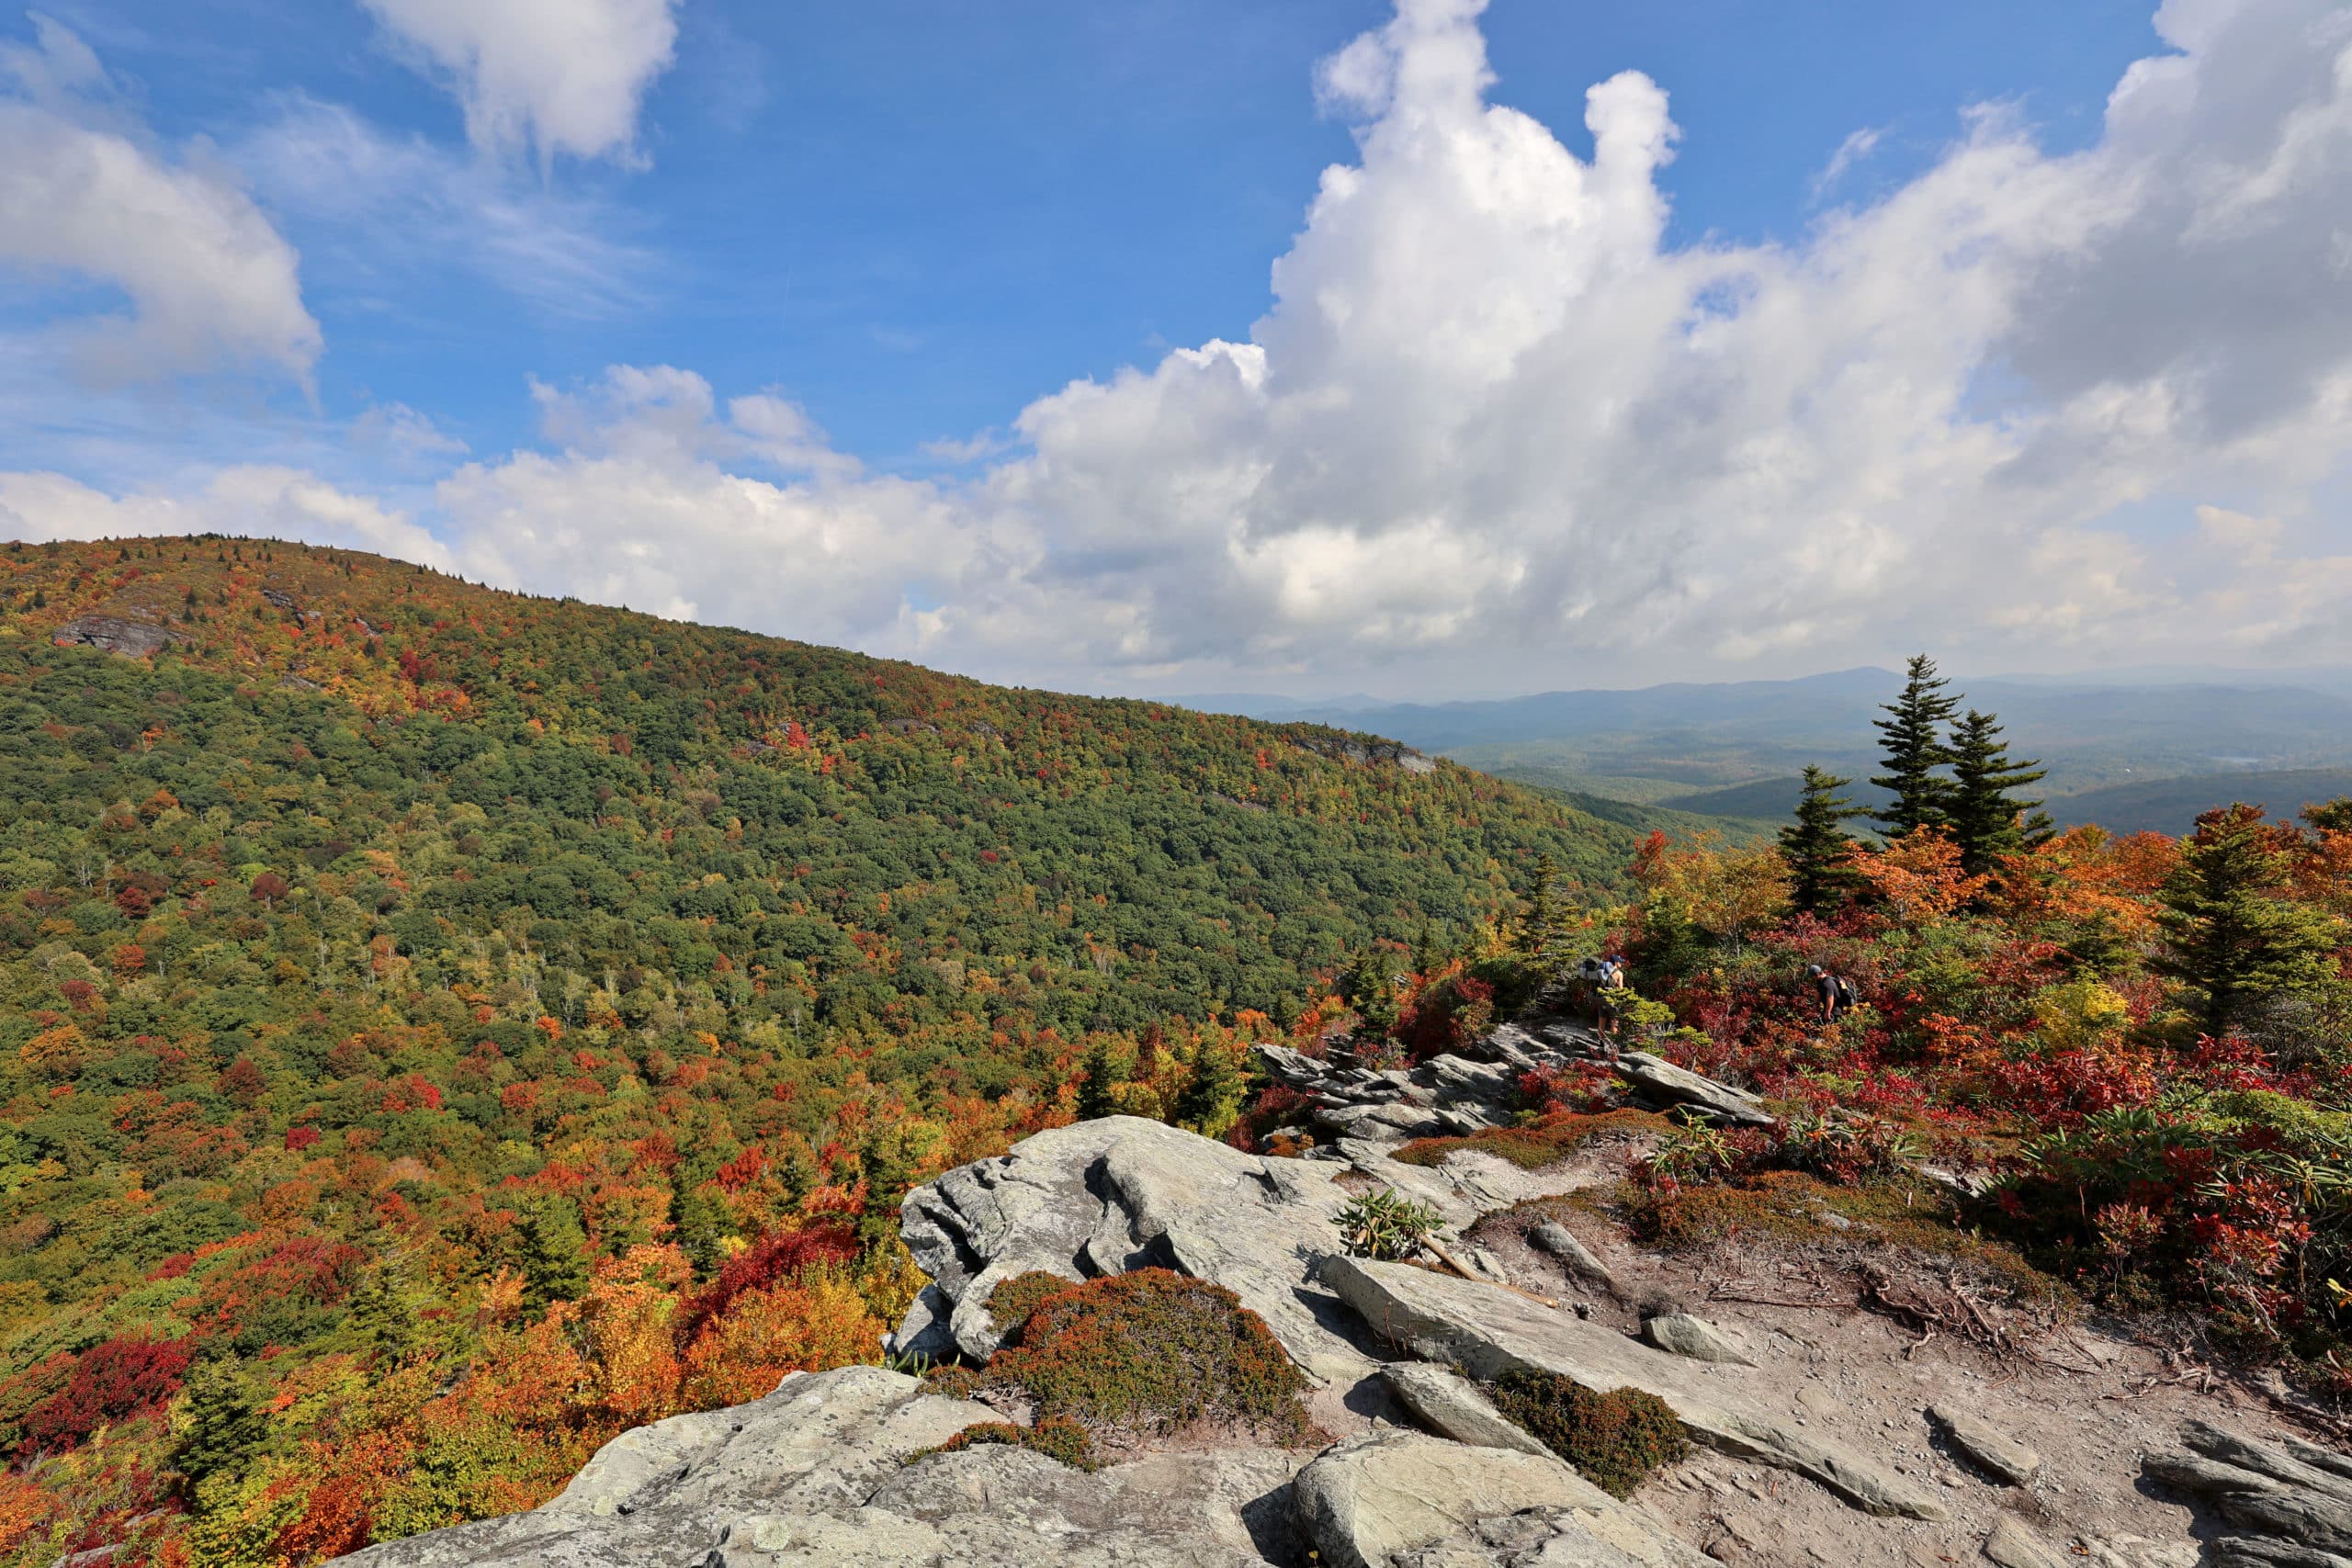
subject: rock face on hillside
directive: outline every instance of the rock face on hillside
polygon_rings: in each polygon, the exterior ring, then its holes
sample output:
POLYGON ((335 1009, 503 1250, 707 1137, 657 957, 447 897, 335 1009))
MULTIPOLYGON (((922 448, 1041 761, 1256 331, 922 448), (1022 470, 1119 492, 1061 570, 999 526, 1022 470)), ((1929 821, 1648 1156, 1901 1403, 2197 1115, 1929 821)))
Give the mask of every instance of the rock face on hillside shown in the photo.
POLYGON ((63 647, 88 647, 127 657, 148 657, 183 639, 180 635, 157 626, 106 615, 85 615, 63 624, 52 635, 51 643, 63 647))

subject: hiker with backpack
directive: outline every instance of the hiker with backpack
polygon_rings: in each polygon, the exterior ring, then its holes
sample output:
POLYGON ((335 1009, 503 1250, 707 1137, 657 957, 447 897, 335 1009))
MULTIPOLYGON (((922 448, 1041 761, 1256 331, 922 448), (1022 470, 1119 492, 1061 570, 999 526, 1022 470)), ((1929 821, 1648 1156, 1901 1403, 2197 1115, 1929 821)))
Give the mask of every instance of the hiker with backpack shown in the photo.
POLYGON ((1853 1009, 1857 999, 1853 987, 1848 980, 1826 970, 1824 965, 1816 963, 1809 965, 1806 972, 1815 986, 1821 1009, 1821 1021, 1826 1025, 1833 1023, 1839 1013, 1853 1009))
POLYGON ((1611 1063, 1617 1058, 1626 1004, 1632 995, 1622 955, 1611 955, 1601 960, 1594 975, 1596 1032, 1611 1063))

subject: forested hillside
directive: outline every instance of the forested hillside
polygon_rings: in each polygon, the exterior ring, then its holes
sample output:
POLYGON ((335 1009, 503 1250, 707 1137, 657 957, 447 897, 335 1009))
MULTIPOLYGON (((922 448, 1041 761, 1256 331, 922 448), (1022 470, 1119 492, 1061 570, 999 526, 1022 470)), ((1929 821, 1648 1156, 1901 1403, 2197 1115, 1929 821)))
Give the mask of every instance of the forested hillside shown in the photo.
POLYGON ((303 1562, 374 1540, 536 1502, 621 1427, 764 1391, 785 1369, 866 1358, 913 1286, 890 1221, 908 1184, 1072 1113, 1079 1098, 1218 1130, 1231 1121, 1248 1041, 1315 1027, 1341 964, 1384 940, 1438 944, 1510 906, 1543 855, 1592 892, 1615 885, 1638 836, 1512 785, 1331 730, 999 688, 834 650, 479 588, 378 557, 205 537, 0 550, 0 1562, 30 1564, 103 1541, 135 1542, 124 1562, 303 1562))

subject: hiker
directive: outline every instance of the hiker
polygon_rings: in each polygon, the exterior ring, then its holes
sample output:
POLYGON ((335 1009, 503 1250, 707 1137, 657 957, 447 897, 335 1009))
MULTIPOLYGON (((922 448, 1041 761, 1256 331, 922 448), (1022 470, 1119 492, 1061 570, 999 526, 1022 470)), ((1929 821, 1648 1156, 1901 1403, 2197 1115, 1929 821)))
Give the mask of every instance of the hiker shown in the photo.
POLYGON ((1821 964, 1809 964, 1806 973, 1815 987, 1821 1009, 1821 1021, 1826 1025, 1834 1022, 1838 1012, 1849 1010, 1856 1004, 1856 995, 1850 983, 1841 976, 1830 973, 1821 964))
POLYGON ((1611 1062, 1618 1057, 1625 1004, 1631 994, 1622 955, 1611 955, 1602 960, 1595 975, 1596 1031, 1611 1062))

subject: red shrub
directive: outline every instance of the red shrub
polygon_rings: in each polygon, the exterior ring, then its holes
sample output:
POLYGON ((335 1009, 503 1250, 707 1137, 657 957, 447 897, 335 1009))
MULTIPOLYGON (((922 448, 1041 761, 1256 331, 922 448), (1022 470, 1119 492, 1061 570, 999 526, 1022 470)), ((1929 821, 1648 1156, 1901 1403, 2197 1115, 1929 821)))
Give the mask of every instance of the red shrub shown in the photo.
POLYGON ((74 1447, 101 1427, 159 1406, 179 1389, 191 1359, 185 1341, 160 1341, 136 1337, 109 1339, 79 1356, 66 1385, 29 1413, 24 1420, 24 1448, 54 1452, 74 1447))
POLYGON ((854 1233, 843 1226, 823 1225, 797 1230, 774 1231, 727 1262, 712 1283, 687 1303, 678 1320, 678 1342, 688 1345, 740 1295, 766 1287, 812 1267, 850 1262, 858 1251, 854 1233))

